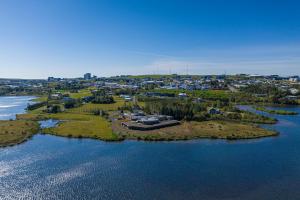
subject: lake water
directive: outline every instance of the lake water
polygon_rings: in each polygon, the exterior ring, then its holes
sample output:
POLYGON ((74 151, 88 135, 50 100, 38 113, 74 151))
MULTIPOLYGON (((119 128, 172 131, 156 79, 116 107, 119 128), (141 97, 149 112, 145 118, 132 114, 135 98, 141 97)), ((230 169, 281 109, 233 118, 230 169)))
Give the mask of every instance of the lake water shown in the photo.
POLYGON ((16 114, 20 114, 25 112, 25 110, 24 110, 27 106, 28 103, 32 103, 29 101, 35 98, 34 97, 28 96, 16 97, 13 96, 9 97, 0 97, 0 120, 1 120, 15 119, 16 114))
MULTIPOLYGON (((89 139, 71 139, 40 134, 35 136, 27 142, 17 146, 0 149, 0 199, 152 199, 205 199, 212 200, 223 199, 227 200, 248 199, 273 199, 279 200, 300 199, 300 116, 278 116, 279 123, 272 127, 281 132, 281 136, 254 140, 235 141, 215 140, 199 140, 176 142, 146 142, 128 141, 116 143, 103 142, 89 139)), ((300 112, 300 107, 292 107, 288 109, 300 112)), ((0 105, 5 104, 1 96, 0 105)))

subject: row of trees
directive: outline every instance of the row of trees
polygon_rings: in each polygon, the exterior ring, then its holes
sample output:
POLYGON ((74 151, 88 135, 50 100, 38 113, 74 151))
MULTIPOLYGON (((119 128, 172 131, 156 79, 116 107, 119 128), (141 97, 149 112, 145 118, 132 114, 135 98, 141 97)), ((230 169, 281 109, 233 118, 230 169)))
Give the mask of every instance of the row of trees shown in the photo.
POLYGON ((254 94, 258 94, 275 95, 285 95, 286 92, 284 92, 280 90, 276 86, 268 84, 252 84, 244 88, 242 88, 242 91, 246 93, 254 94))
POLYGON ((180 120, 184 119, 186 120, 190 120, 194 119, 195 115, 200 112, 202 111, 206 111, 206 107, 200 104, 196 104, 189 100, 186 101, 174 100, 157 99, 152 101, 147 101, 145 104, 145 112, 152 114, 158 114, 169 115, 174 117, 174 119, 180 120))
POLYGON ((214 101, 198 103, 191 100, 192 99, 182 100, 163 99, 153 98, 149 98, 145 103, 144 112, 151 114, 158 114, 169 115, 174 117, 174 119, 181 120, 190 120, 201 121, 213 119, 222 120, 226 120, 241 121, 255 123, 275 123, 276 121, 275 119, 265 116, 260 115, 253 113, 239 110, 239 109, 225 101, 226 102, 218 101, 214 101), (206 109, 210 106, 219 108, 223 111, 222 114, 209 114, 206 109))

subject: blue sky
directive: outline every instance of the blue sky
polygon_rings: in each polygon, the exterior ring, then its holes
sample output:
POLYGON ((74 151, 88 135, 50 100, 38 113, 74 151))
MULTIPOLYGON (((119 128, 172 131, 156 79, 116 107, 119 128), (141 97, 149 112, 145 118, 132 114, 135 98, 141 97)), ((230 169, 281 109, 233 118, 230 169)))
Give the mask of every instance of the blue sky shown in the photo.
POLYGON ((45 78, 49 76, 62 77, 78 77, 87 71, 99 76, 107 76, 125 74, 151 74, 155 73, 164 74, 169 73, 188 74, 229 74, 242 73, 261 74, 300 75, 300 2, 288 0, 248 0, 209 0, 203 1, 181 0, 57 0, 0 0, 0 77, 33 78, 45 78))

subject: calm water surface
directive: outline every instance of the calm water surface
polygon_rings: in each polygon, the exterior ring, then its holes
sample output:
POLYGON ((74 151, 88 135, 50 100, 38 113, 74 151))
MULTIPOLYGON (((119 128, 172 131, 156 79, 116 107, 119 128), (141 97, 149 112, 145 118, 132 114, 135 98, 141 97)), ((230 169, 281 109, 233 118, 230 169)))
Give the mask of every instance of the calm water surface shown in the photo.
POLYGON ((28 103, 33 103, 29 100, 31 100, 35 98, 30 96, 26 96, 18 97, 11 96, 9 97, 0 97, 0 120, 16 119, 15 118, 16 114, 20 114, 25 112, 25 110, 24 110, 27 106, 28 103))
MULTIPOLYGON (((222 140, 200 140, 181 142, 142 142, 128 141, 117 143, 110 143, 86 139, 70 139, 46 135, 36 135, 29 141, 17 146, 0 149, 0 199, 207 199, 211 200, 222 199, 264 199, 277 199, 281 200, 294 199, 300 199, 300 116, 278 116, 280 122, 272 127, 282 133, 279 137, 251 140, 230 142, 222 140)), ((300 112, 300 108, 294 107, 288 109, 300 112)), ((0 98, 0 106, 4 103, 0 98)))

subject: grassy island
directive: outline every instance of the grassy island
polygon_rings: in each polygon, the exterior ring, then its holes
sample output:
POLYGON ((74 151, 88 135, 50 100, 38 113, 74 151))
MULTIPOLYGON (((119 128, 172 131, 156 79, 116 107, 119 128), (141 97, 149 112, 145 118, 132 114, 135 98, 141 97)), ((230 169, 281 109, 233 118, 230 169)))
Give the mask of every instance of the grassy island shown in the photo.
POLYGON ((21 120, 16 120, 14 121, 0 121, 0 147, 8 146, 21 143, 25 141, 34 134, 38 132, 39 128, 38 122, 21 120))
POLYGON ((270 114, 285 115, 298 115, 298 113, 296 112, 284 110, 272 110, 265 107, 254 107, 256 110, 266 112, 270 114))

